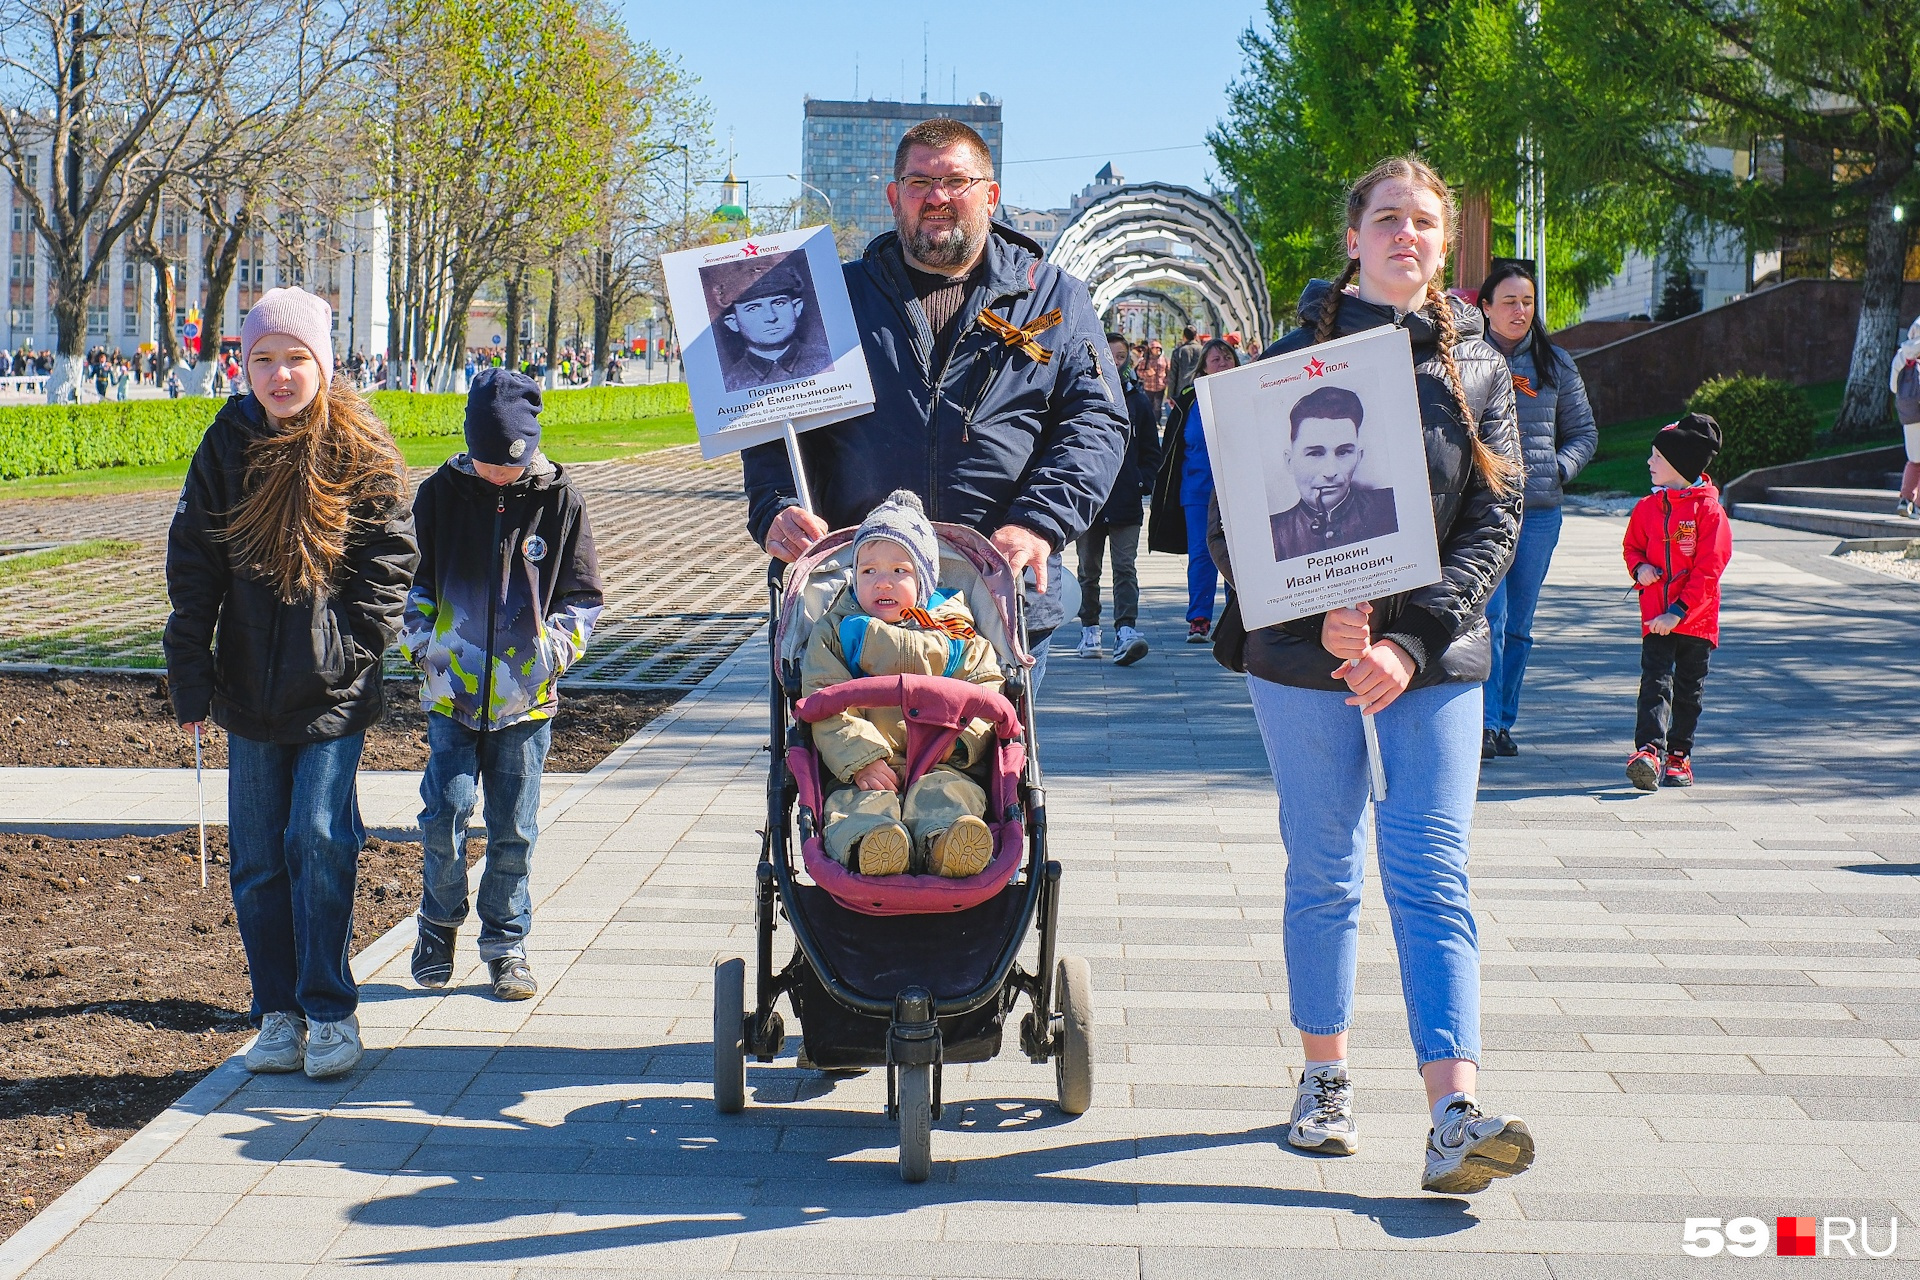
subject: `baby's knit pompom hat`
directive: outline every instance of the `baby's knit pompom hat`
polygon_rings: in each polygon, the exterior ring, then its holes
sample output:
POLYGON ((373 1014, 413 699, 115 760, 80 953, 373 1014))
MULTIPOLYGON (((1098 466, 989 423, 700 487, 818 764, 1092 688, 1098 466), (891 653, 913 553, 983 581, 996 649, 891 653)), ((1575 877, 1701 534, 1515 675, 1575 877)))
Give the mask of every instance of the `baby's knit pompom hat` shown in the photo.
POLYGON ((856 532, 853 548, 856 559, 861 545, 875 539, 884 539, 897 544, 906 550, 919 578, 923 600, 937 587, 939 580, 939 543, 919 497, 911 491, 898 488, 868 515, 856 532))

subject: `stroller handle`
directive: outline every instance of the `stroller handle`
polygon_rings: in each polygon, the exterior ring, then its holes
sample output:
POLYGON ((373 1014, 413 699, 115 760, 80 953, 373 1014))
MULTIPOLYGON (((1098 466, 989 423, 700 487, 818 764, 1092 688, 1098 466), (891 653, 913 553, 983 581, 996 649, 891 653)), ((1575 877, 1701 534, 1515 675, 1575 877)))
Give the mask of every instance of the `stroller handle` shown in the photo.
POLYGON ((916 726, 959 730, 975 720, 987 720, 1001 739, 1010 741, 1022 737, 1022 720, 1013 705, 997 691, 965 681, 941 676, 905 674, 894 676, 865 676, 833 685, 800 700, 794 707, 795 717, 811 724, 855 708, 898 707, 916 726))

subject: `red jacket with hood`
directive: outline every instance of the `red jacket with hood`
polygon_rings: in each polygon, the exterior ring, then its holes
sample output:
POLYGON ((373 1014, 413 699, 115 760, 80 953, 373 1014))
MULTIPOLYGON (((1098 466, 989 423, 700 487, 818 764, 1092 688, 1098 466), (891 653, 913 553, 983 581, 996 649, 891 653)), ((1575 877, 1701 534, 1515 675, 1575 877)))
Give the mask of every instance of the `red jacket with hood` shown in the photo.
POLYGON ((1623 547, 1627 571, 1634 576, 1641 564, 1651 565, 1661 576, 1640 590, 1643 637, 1648 631, 1648 622, 1667 611, 1682 617, 1673 634, 1700 637, 1717 647, 1719 634, 1720 580, 1732 554, 1730 527, 1715 486, 1704 476, 1698 484, 1682 489, 1661 489, 1640 500, 1631 513, 1623 547))

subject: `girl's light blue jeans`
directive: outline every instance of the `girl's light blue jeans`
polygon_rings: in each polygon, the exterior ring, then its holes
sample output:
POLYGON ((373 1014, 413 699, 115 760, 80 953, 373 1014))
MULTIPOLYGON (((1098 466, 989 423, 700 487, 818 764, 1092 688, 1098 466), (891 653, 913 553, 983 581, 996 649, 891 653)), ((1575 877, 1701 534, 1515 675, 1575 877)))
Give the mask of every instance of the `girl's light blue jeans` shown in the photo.
MULTIPOLYGON (((1445 1059, 1479 1059, 1481 1044, 1477 931, 1468 900, 1468 843, 1479 770, 1483 696, 1478 684, 1448 684, 1408 691, 1375 717, 1387 778, 1387 801, 1374 807, 1378 867, 1397 949, 1409 1028, 1419 1066, 1445 1059)), ((1281 832, 1286 851, 1284 942, 1293 1026, 1305 1033, 1332 1036, 1352 1024, 1369 798, 1369 771, 1359 710, 1345 704, 1346 693, 1295 688, 1248 676, 1249 690, 1279 795, 1281 832)))

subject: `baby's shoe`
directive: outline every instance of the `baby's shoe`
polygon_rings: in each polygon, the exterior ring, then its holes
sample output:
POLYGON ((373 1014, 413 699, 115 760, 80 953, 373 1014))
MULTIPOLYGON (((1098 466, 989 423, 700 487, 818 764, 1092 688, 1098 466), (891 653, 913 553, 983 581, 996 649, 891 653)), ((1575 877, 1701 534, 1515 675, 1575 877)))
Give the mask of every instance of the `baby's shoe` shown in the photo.
POLYGON ((993 852, 992 831, 981 818, 964 814, 949 828, 934 838, 929 853, 929 870, 934 874, 949 878, 964 878, 976 875, 983 871, 991 860, 993 852))
POLYGON ((907 869, 911 842, 905 829, 897 824, 890 824, 870 832, 859 841, 855 851, 856 871, 861 875, 876 876, 899 874, 907 869))

